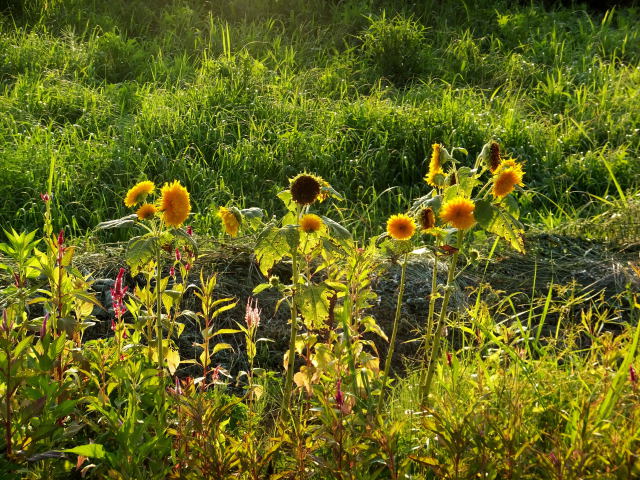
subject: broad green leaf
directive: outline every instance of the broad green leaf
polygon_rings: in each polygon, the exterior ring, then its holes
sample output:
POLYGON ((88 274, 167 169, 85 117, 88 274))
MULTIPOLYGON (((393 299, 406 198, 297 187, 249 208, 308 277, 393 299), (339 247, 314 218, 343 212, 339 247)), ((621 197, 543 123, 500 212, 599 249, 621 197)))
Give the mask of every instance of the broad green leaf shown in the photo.
POLYGON ((488 231, 497 235, 505 240, 512 248, 521 253, 525 253, 524 240, 524 231, 520 222, 509 213, 485 200, 480 200, 476 202, 474 214, 477 221, 480 226, 488 231))
POLYGON ((179 350, 169 349, 166 353, 166 359, 169 372, 173 375, 178 367, 180 363, 180 359, 179 350))
POLYGON ((299 293, 295 296, 295 300, 301 314, 308 329, 322 328, 327 320, 329 312, 329 300, 328 302, 329 292, 325 285, 314 285, 302 287, 299 293))
POLYGON ((250 207, 252 208, 248 208, 240 210, 241 215, 249 219, 260 218, 264 217, 264 212, 261 208, 255 207, 250 207))
POLYGON ((275 263, 279 261, 291 252, 292 249, 291 244, 297 245, 299 234, 297 227, 287 227, 279 228, 271 226, 263 231, 258 238, 255 249, 255 253, 261 272, 266 276, 275 263))
POLYGON ((346 240, 351 239, 351 233, 347 229, 337 222, 325 216, 321 216, 322 220, 328 228, 333 237, 339 240, 346 240))
POLYGON ((227 350, 228 349, 233 350, 233 348, 230 344, 226 343, 217 343, 214 347, 212 353, 213 354, 215 354, 223 350, 227 350))
POLYGON ((87 444, 68 449, 62 451, 66 453, 71 453, 91 458, 104 458, 106 454, 103 445, 99 444, 87 444))
POLYGON ((135 237, 130 240, 125 255, 125 259, 128 265, 130 266, 132 275, 136 275, 156 254, 158 246, 158 238, 154 235, 144 235, 142 236, 135 237))
POLYGON ((134 225, 137 218, 137 214, 132 214, 118 219, 102 222, 97 225, 97 229, 110 229, 115 228, 128 227, 134 225))

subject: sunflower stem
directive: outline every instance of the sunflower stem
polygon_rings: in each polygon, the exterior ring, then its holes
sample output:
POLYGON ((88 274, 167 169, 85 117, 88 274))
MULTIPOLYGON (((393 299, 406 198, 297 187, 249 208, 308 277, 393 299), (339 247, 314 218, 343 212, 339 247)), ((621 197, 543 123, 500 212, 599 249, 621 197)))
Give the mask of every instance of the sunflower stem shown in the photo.
POLYGON ((428 315, 426 325, 424 353, 424 360, 423 365, 426 369, 427 363, 428 365, 429 354, 431 350, 431 342, 433 334, 433 322, 435 310, 435 305, 437 298, 437 291, 438 287, 437 276, 438 271, 437 258, 437 250, 439 246, 439 241, 437 238, 435 244, 436 249, 434 252, 434 260, 432 274, 432 278, 431 293, 429 302, 428 315))
POLYGON ((464 230, 458 230, 456 250, 452 257, 449 267, 446 287, 443 300, 438 318, 436 332, 431 346, 429 358, 429 363, 425 381, 420 383, 422 383, 421 396, 424 406, 428 405, 428 399, 437 361, 440 351, 440 341, 446 322, 446 314, 450 297, 452 286, 455 276, 455 272, 464 234, 464 230))
POLYGON ((156 310, 158 362, 158 373, 161 390, 161 404, 162 408, 161 413, 161 417, 163 417, 165 399, 164 378, 164 361, 163 340, 162 317, 162 302, 161 279, 161 249, 158 243, 156 254, 156 310))
MULTIPOLYGON (((282 401, 282 411, 289 411, 290 405, 290 398, 292 390, 293 376, 293 372, 295 364, 295 346, 297 334, 297 320, 298 314, 296 300, 297 289, 300 275, 298 261, 298 252, 299 240, 291 247, 292 265, 292 286, 293 284, 291 303, 291 321, 290 340, 288 354, 288 359, 287 374, 285 384, 284 395, 282 401)), ((301 207, 297 206, 296 218, 298 223, 301 215, 301 207)))
POLYGON ((402 302, 404 293, 406 273, 407 261, 409 253, 405 253, 403 257, 399 290, 397 300, 393 326, 389 349, 385 363, 382 379, 382 383, 380 395, 376 413, 379 414, 381 410, 385 395, 385 389, 387 382, 391 364, 392 357, 395 349, 395 345, 398 327, 401 311, 402 302))

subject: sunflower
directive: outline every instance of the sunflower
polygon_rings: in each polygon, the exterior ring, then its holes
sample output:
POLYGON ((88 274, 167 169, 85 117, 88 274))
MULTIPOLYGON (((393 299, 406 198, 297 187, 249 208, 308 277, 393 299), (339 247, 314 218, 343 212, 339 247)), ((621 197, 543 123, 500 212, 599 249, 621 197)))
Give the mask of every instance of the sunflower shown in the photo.
POLYGON ((154 182, 149 181, 144 181, 138 183, 129 190, 126 195, 124 202, 127 207, 132 207, 139 203, 143 202, 146 198, 155 188, 154 182))
POLYGON ((416 229, 416 225, 413 219, 407 215, 403 214, 398 214, 390 217, 387 222, 387 231, 388 235, 397 240, 407 240, 411 238, 415 232, 416 229))
POLYGON ((301 217, 300 222, 300 227, 303 232, 308 233, 314 233, 319 231, 324 225, 321 218, 314 214, 306 214, 301 217))
POLYGON ((440 212, 440 216, 443 221, 460 230, 468 229, 473 226, 476 222, 474 215, 475 205, 472 201, 464 198, 457 198, 444 204, 440 212))
POLYGON ((189 194, 185 187, 182 186, 179 181, 175 181, 171 184, 165 183, 161 190, 161 197, 159 201, 160 209, 162 212, 164 221, 168 226, 178 227, 186 220, 191 210, 189 194))
POLYGON ((221 218, 224 229, 227 234, 233 237, 236 237, 238 233, 240 225, 240 220, 233 211, 225 207, 220 207, 217 215, 221 218))
POLYGON ((501 164, 500 148, 498 142, 492 141, 490 145, 489 166, 489 170, 494 174, 501 164))
POLYGON ((441 187, 441 182, 440 184, 436 182, 436 175, 444 175, 444 172, 441 166, 441 162, 440 158, 441 152, 441 145, 436 143, 432 145, 432 155, 430 161, 428 174, 424 178, 428 185, 435 187, 441 187))
POLYGON ((429 207, 421 209, 418 218, 421 230, 421 231, 425 232, 430 230, 435 227, 435 215, 433 210, 429 207))
POLYGON ((494 181, 492 191, 493 196, 497 199, 501 199, 512 192, 516 185, 523 185, 522 181, 524 173, 521 166, 514 162, 513 165, 503 166, 500 168, 494 176, 494 181))
POLYGON ((137 216, 139 220, 145 220, 149 219, 153 217, 157 211, 156 206, 152 204, 146 203, 141 206, 136 212, 137 216))
POLYGON ((321 190, 322 184, 326 182, 320 178, 310 174, 302 173, 291 180, 290 187, 291 196, 294 201, 300 205, 309 205, 315 202, 321 194, 321 190))

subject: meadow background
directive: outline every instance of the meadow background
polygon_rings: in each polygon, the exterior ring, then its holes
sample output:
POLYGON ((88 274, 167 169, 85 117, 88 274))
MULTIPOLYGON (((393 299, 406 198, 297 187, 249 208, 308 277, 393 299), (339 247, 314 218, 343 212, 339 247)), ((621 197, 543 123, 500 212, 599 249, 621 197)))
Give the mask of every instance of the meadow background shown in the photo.
MULTIPOLYGON (((473 154, 492 137, 511 155, 526 163, 528 194, 522 199, 527 222, 552 229, 621 205, 609 203, 620 197, 612 178, 634 199, 640 176, 640 64, 640 35, 638 7, 593 11, 584 5, 546 6, 541 2, 462 1, 444 2, 254 0, 202 1, 137 1, 10 1, 0 17, 0 167, 2 171, 0 225, 31 229, 41 224, 42 207, 37 193, 46 191, 52 169, 56 226, 83 236, 102 220, 125 214, 122 195, 135 181, 150 178, 158 183, 178 177, 191 193, 196 213, 193 223, 199 232, 216 231, 215 206, 234 202, 242 206, 261 205, 273 214, 280 208, 274 196, 289 179, 305 169, 323 176, 348 199, 344 206, 346 224, 363 236, 382 232, 384 219, 424 192, 423 178, 432 142, 465 147, 473 154)), ((611 233, 595 228, 581 233, 602 237, 611 233)))
POLYGON ((23 479, 360 479, 627 479, 640 477, 639 299, 640 271, 640 8, 632 2, 608 9, 572 2, 332 0, 11 0, 0 3, 0 223, 4 231, 0 268, 0 478, 23 479), (430 189, 424 180, 434 144, 468 149, 467 166, 491 139, 524 166, 526 185, 506 200, 494 193, 500 170, 476 194, 473 173, 456 170, 457 184, 430 189), (192 211, 182 230, 155 217, 137 223, 148 230, 103 230, 98 224, 130 214, 122 199, 135 183, 150 179, 158 186, 176 179, 190 192, 192 211), (458 199, 474 200, 479 228, 431 229, 406 241, 385 226, 390 215, 405 212, 419 196, 444 228, 443 211, 458 199), (287 201, 289 180, 304 171, 322 176, 343 198, 305 206, 287 201), (245 211, 239 239, 228 238, 239 218, 220 207, 263 207, 245 211), (332 219, 315 217, 318 229, 310 233, 301 226, 308 210, 332 219), (503 235, 523 254, 492 238, 499 213, 503 235))

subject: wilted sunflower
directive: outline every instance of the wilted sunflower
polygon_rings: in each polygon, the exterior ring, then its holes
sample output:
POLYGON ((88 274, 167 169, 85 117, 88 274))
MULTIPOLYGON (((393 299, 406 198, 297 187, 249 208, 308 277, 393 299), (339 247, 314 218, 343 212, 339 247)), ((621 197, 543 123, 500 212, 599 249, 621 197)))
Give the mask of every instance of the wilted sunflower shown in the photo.
POLYGON ((428 231, 435 227, 435 215, 433 209, 429 207, 421 209, 418 218, 421 230, 422 232, 428 231))
POLYGON ((314 233, 320 230, 324 226, 322 219, 318 216, 314 214, 306 214, 301 217, 300 222, 300 227, 303 232, 308 233, 314 233))
POLYGON ((403 214, 398 214, 390 217, 387 222, 387 231, 388 235, 397 240, 406 240, 411 238, 415 232, 416 228, 416 225, 413 219, 407 215, 403 214))
POLYGON ((126 195, 124 202, 127 207, 132 207, 139 203, 143 202, 146 198, 155 188, 154 182, 149 181, 143 181, 138 183, 129 190, 126 195))
POLYGON ((217 215, 221 218, 224 230, 227 234, 233 237, 236 237, 238 233, 240 225, 240 221, 234 213, 229 209, 225 207, 220 207, 217 215))
POLYGON ((143 204, 136 212, 137 216, 139 220, 144 220, 148 219, 153 218, 153 217, 157 211, 155 205, 146 203, 148 204, 143 204))
POLYGON ((472 201, 464 198, 457 198, 444 204, 440 212, 440 216, 443 221, 460 230, 468 229, 473 226, 476 222, 474 215, 475 205, 472 201))
POLYGON ((186 220, 191 210, 189 194, 187 190, 177 180, 170 184, 166 183, 161 190, 161 197, 159 201, 160 210, 162 213, 164 222, 169 226, 178 227, 186 220))
POLYGON ((315 202, 318 198, 321 192, 322 183, 326 183, 322 179, 313 175, 303 173, 298 175, 293 179, 291 180, 290 187, 291 196, 294 201, 300 205, 309 205, 315 202))
POLYGON ((497 199, 501 199, 512 192, 516 185, 523 185, 522 181, 524 173, 521 166, 514 162, 513 166, 511 165, 501 167, 494 176, 494 181, 492 191, 493 196, 497 199))
POLYGON ((489 166, 489 170, 494 174, 501 164, 500 148, 498 142, 492 141, 490 145, 489 166))
POLYGON ((435 187, 440 187, 440 185, 435 182, 436 176, 439 174, 444 175, 444 172, 441 166, 441 145, 436 143, 432 145, 432 155, 430 161, 428 174, 424 178, 428 185, 435 187))

